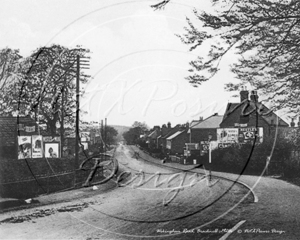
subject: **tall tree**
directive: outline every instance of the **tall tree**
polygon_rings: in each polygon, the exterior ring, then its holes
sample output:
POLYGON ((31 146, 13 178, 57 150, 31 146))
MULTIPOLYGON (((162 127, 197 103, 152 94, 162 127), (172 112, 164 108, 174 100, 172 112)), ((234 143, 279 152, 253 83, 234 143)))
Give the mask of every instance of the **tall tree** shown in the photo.
POLYGON ((129 130, 123 133, 123 137, 129 145, 130 144, 135 144, 139 143, 139 142, 141 135, 145 134, 149 129, 148 125, 144 122, 143 123, 141 122, 135 121, 132 126, 129 130))
POLYGON ((13 99, 10 98, 11 92, 14 88, 15 83, 17 82, 23 77, 22 72, 22 60, 23 60, 21 55, 19 55, 19 50, 14 50, 9 48, 5 48, 5 49, 0 50, 0 93, 1 91, 0 100, 0 112, 2 116, 7 115, 5 116, 9 116, 12 114, 10 106, 12 105, 12 103, 13 99))
POLYGON ((114 127, 110 126, 106 126, 104 130, 105 132, 106 130, 106 133, 105 135, 103 131, 101 134, 102 135, 102 139, 105 139, 105 136, 106 135, 106 143, 107 145, 111 145, 115 143, 116 141, 116 137, 118 134, 118 132, 114 127))
MULTIPOLYGON (((232 50, 239 55, 238 62, 231 65, 231 69, 241 81, 241 84, 249 83, 263 94, 269 97, 267 100, 272 100, 276 108, 288 108, 295 112, 299 112, 300 106, 298 103, 300 99, 300 72, 299 68, 300 62, 300 40, 299 36, 300 32, 300 1, 296 0, 246 0, 242 1, 230 0, 211 0, 214 13, 210 13, 194 9, 194 14, 197 20, 195 22, 188 18, 186 30, 185 34, 179 36, 183 43, 190 46, 190 51, 194 51, 205 42, 209 42, 210 46, 210 51, 206 57, 199 56, 198 58, 190 62, 191 67, 190 74, 187 79, 190 83, 196 86, 212 78, 219 70, 219 64, 225 54, 232 50)), ((160 9, 166 6, 171 0, 161 1, 152 6, 156 9, 160 9)), ((227 84, 227 90, 235 90, 240 84, 227 84)))
MULTIPOLYGON (((79 48, 69 49, 59 45, 52 45, 54 46, 40 48, 33 52, 33 54, 24 61, 23 68, 23 78, 21 78, 8 88, 7 93, 13 93, 6 95, 6 98, 11 100, 7 111, 18 110, 20 115, 29 115, 40 119, 40 121, 45 123, 52 136, 56 134, 57 123, 62 124, 62 116, 64 117, 64 121, 69 124, 74 124, 75 107, 76 103, 75 99, 76 89, 75 81, 76 75, 76 56, 78 55, 83 57, 89 52, 88 50, 79 48)), ((80 78, 81 82, 84 83, 87 81, 87 77, 83 73, 80 78)))
POLYGON ((132 128, 139 128, 141 133, 146 131, 149 130, 149 127, 145 122, 141 122, 135 121, 132 126, 132 128))
POLYGON ((140 137, 141 132, 141 128, 137 127, 133 127, 135 128, 131 128, 127 131, 123 133, 123 138, 126 140, 127 144, 137 144, 140 137))

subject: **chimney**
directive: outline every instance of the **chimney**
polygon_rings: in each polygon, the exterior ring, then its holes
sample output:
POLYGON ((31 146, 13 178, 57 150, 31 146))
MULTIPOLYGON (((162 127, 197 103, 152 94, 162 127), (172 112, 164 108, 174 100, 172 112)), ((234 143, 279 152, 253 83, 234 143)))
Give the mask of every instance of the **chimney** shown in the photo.
POLYGON ((203 117, 201 115, 199 118, 199 121, 203 121, 203 117))
POLYGON ((154 130, 160 130, 160 126, 154 126, 154 130))
POLYGON ((242 90, 240 92, 240 101, 243 102, 244 100, 248 100, 249 94, 248 89, 247 91, 246 87, 242 87, 242 90))
POLYGON ((171 127, 171 123, 169 122, 168 121, 167 125, 170 130, 171 127))
POLYGON ((251 93, 250 97, 251 101, 256 102, 258 102, 258 98, 257 91, 251 91, 251 93))
POLYGON ((292 126, 290 127, 295 127, 295 123, 293 117, 290 125, 292 126))

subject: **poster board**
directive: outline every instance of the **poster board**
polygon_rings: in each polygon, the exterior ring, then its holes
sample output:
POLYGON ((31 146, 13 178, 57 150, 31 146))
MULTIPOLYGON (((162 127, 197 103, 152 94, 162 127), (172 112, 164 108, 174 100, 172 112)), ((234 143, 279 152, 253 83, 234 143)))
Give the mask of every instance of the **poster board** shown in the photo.
POLYGON ((45 143, 45 148, 44 146, 45 152, 45 157, 48 158, 59 158, 60 156, 60 148, 59 143, 53 142, 51 143, 45 143))
POLYGON ((32 158, 32 147, 31 136, 18 136, 18 159, 32 158))
POLYGON ((263 139, 263 128, 261 127, 258 128, 254 127, 251 127, 247 128, 239 128, 239 142, 241 143, 245 143, 254 141, 256 135, 257 141, 258 143, 262 143, 263 139))
POLYGON ((83 146, 84 150, 87 150, 88 148, 88 142, 81 142, 81 143, 83 146))
POLYGON ((208 153, 209 149, 209 145, 211 144, 207 141, 201 141, 200 144, 200 154, 202 155, 208 153))
POLYGON ((43 143, 42 136, 40 135, 33 135, 32 138, 32 158, 42 158, 43 156, 43 143))
POLYGON ((60 158, 60 148, 61 146, 60 137, 54 137, 54 138, 50 136, 45 136, 44 138, 43 136, 44 148, 44 156, 47 158, 60 158))
POLYGON ((217 139, 218 143, 229 144, 238 142, 239 130, 238 128, 221 128, 217 129, 217 139))

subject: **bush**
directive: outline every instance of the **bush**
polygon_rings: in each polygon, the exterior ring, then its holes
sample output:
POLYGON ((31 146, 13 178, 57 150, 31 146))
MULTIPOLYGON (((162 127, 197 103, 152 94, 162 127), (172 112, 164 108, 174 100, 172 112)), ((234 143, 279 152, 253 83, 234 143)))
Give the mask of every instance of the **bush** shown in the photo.
POLYGON ((293 144, 284 139, 277 139, 274 146, 274 138, 265 138, 263 143, 255 145, 249 144, 238 145, 234 146, 224 149, 217 149, 212 152, 212 166, 214 170, 219 171, 223 171, 235 173, 240 174, 240 173, 247 174, 260 175, 263 171, 266 165, 267 158, 271 156, 269 167, 274 172, 280 173, 281 170, 281 174, 289 172, 290 173, 293 168, 290 163, 291 152, 293 149, 293 144), (271 168, 276 165, 276 168, 273 169, 271 168))

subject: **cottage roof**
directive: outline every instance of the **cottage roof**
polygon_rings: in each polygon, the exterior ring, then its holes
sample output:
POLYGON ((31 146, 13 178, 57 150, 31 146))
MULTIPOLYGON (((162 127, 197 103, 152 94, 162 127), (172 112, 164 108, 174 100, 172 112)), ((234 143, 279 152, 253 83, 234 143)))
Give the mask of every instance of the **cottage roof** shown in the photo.
POLYGON ((165 138, 166 139, 178 131, 179 131, 179 127, 176 127, 169 129, 168 127, 168 131, 164 133, 163 131, 162 133, 162 138, 165 138))
POLYGON ((199 123, 203 121, 204 120, 192 120, 190 124, 190 127, 194 127, 193 126, 198 124, 199 123))
POLYGON ((204 120, 197 123, 190 127, 193 129, 197 129, 214 128, 219 128, 219 126, 223 119, 223 116, 219 115, 212 115, 204 120))
POLYGON ((259 112, 261 112, 260 116, 270 125, 275 124, 279 126, 284 126, 288 127, 290 125, 287 123, 281 118, 262 103, 257 102, 257 103, 254 102, 250 100, 248 100, 241 103, 228 103, 225 114, 224 113, 223 121, 227 118, 230 113, 234 111, 239 111, 242 113, 243 109, 245 113, 249 113, 254 111, 254 109, 258 109, 259 112))
POLYGON ((157 138, 158 132, 156 129, 155 130, 151 132, 148 136, 148 137, 154 139, 152 138, 157 138))
POLYGON ((182 133, 186 131, 178 131, 172 135, 171 136, 167 138, 167 140, 171 140, 175 138, 182 133))

